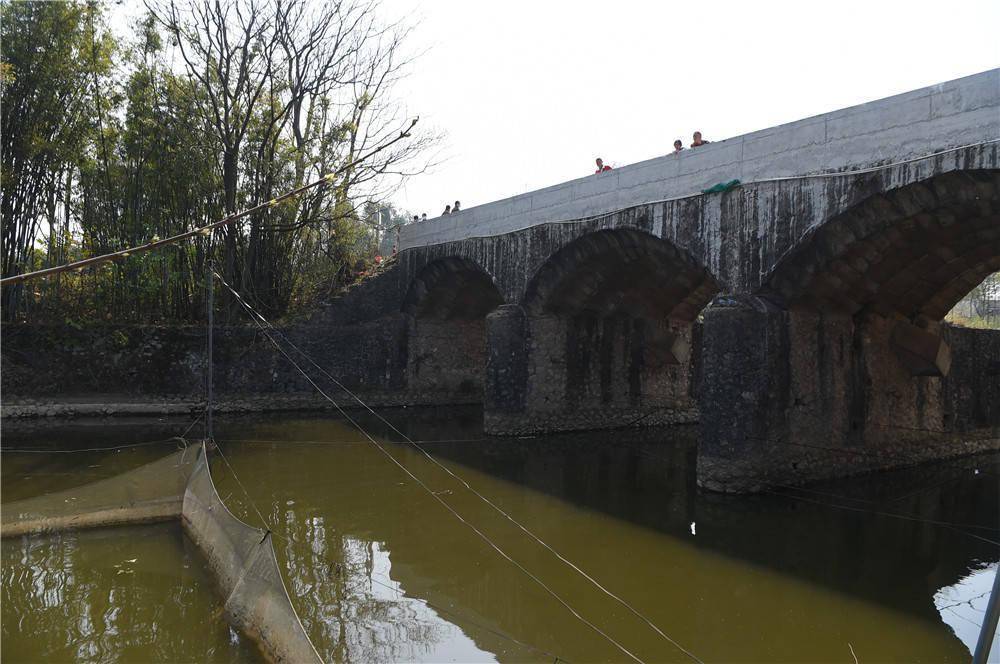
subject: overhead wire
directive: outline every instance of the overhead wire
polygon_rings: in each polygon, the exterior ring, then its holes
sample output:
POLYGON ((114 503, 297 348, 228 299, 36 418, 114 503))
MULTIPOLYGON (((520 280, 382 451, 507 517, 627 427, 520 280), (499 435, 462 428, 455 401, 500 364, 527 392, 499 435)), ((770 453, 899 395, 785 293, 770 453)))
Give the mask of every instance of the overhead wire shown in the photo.
MULTIPOLYGON (((966 475, 960 474, 955 477, 950 478, 946 480, 926 486, 920 488, 889 499, 887 502, 898 502, 905 499, 912 498, 957 482, 969 479, 966 475)), ((972 476, 981 475, 996 479, 1000 479, 996 474, 989 471, 976 468, 972 476)))
POLYGON ((409 126, 396 137, 320 178, 257 205, 229 215, 218 221, 167 238, 155 240, 148 243, 61 265, 7 277, 0 279, 0 285, 6 285, 49 276, 63 272, 83 269, 90 266, 125 258, 134 253, 141 253, 169 245, 200 235, 208 236, 216 229, 230 224, 252 214, 275 207, 282 202, 321 185, 333 184, 338 176, 401 140, 410 136, 410 132, 417 123, 418 118, 412 120, 409 126))
POLYGON ((492 549, 513 565, 545 591, 581 622, 597 633, 631 659, 641 664, 642 660, 602 629, 582 615, 560 595, 537 576, 512 557, 477 527, 465 518, 392 455, 332 398, 316 383, 270 334, 257 318, 259 316, 219 274, 215 273, 220 282, 232 293, 265 335, 280 352, 324 398, 334 405, 344 418, 359 430, 379 451, 457 519, 469 528, 492 549))
MULTIPOLYGON (((423 604, 436 611, 448 614, 489 633, 527 649, 546 656, 552 658, 553 664, 560 662, 571 664, 568 660, 544 649, 522 641, 505 632, 477 621, 465 615, 441 606, 426 599, 412 596, 410 598, 423 604)), ((373 583, 396 593, 400 593, 400 589, 384 583, 369 575, 365 580, 360 581, 352 589, 356 591, 358 587, 367 582, 373 583)), ((402 595, 406 595, 405 590, 402 595)))
MULTIPOLYGON (((878 501, 845 497, 837 494, 815 491, 792 485, 778 484, 763 477, 750 478, 759 481, 766 487, 761 491, 768 494, 836 509, 870 514, 881 517, 892 518, 938 526, 947 528, 981 541, 1000 546, 1000 542, 963 530, 963 528, 971 528, 995 532, 1000 532, 1000 527, 985 526, 980 524, 969 524, 931 519, 914 515, 832 503, 789 493, 788 490, 803 491, 839 499, 854 500, 871 504, 879 504, 878 501)), ((644 453, 651 458, 666 459, 661 455, 657 455, 651 452, 644 453)))
POLYGON ((957 617, 973 625, 977 628, 981 629, 983 625, 963 615, 957 611, 952 607, 947 607, 943 610, 947 610, 957 617))
POLYGON ((979 525, 955 523, 941 520, 930 519, 909 515, 844 505, 833 504, 825 501, 816 500, 802 496, 790 495, 784 492, 778 492, 771 489, 764 489, 764 493, 786 497, 796 500, 842 510, 872 514, 878 516, 915 522, 944 527, 989 544, 1000 546, 1000 541, 988 538, 963 530, 963 528, 973 528, 996 531, 997 529, 979 525))
POLYGON ((350 396, 360 405, 421 453, 427 459, 465 487, 469 491, 513 524, 524 533, 608 596, 615 600, 669 643, 695 662, 699 662, 698 657, 684 647, 628 602, 607 588, 578 566, 560 553, 495 503, 471 486, 468 482, 441 463, 384 417, 372 408, 288 339, 285 335, 251 307, 226 283, 227 287, 242 304, 258 325, 264 324, 282 337, 284 341, 331 381, 340 389, 350 396))
POLYGON ((194 427, 206 414, 208 410, 208 405, 206 408, 202 409, 200 413, 197 418, 195 418, 180 436, 183 440, 187 435, 194 427))
MULTIPOLYGON (((262 439, 225 438, 223 439, 216 439, 217 442, 230 442, 254 444, 310 445, 339 445, 362 444, 367 445, 369 441, 361 440, 337 440, 333 441, 313 440, 262 439)), ((451 439, 431 440, 426 440, 416 441, 424 444, 437 444, 482 442, 493 440, 492 438, 484 437, 478 438, 451 439)))
POLYGON ((264 526, 267 533, 274 533, 270 523, 263 515, 255 502, 243 484, 235 470, 230 463, 221 446, 216 441, 215 448, 226 465, 229 469, 231 474, 253 509, 264 526))
POLYGON ((157 445, 161 445, 170 442, 181 442, 186 444, 186 440, 182 437, 177 436, 169 438, 131 443, 125 443, 118 445, 110 446, 56 449, 50 448, 23 448, 8 446, 3 446, 0 450, 5 453, 44 453, 61 454, 80 453, 104 451, 111 451, 123 449, 136 448, 157 445))
POLYGON ((980 611, 971 606, 973 601, 989 596, 991 594, 991 590, 989 590, 972 597, 944 606, 937 608, 940 610, 949 609, 964 605, 968 605, 975 610, 980 611))

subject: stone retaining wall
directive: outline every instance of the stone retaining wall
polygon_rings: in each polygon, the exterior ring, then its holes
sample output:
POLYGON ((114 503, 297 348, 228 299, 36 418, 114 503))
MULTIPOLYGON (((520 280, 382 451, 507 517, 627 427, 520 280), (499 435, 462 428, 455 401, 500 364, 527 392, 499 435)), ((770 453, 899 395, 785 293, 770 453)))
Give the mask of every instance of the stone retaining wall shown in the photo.
MULTIPOLYGON (((25 417, 124 414, 176 414, 200 411, 205 399, 206 338, 203 326, 108 326, 80 327, 9 324, 2 326, 2 355, 0 377, 3 417, 25 417)), ((453 389, 454 372, 444 372, 450 382, 438 386, 428 377, 418 386, 407 385, 407 318, 399 315, 339 327, 302 324, 282 328, 281 332, 332 376, 372 405, 437 405, 481 402, 481 390, 453 389)), ((249 411, 332 407, 256 327, 229 326, 217 329, 214 340, 214 380, 216 404, 220 411, 249 411)), ((344 405, 357 405, 351 397, 286 344, 286 351, 331 398, 344 405)))

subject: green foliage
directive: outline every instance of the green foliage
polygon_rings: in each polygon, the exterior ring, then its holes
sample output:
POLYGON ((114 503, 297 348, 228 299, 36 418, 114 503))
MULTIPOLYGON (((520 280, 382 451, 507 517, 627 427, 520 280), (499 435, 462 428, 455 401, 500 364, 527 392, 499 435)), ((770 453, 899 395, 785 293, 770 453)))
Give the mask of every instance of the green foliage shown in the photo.
MULTIPOLYGON (((93 6, 70 2, 0 2, 0 37, 3 79, 0 107, 0 141, 2 190, 0 194, 0 213, 3 235, 2 272, 5 277, 29 269, 35 263, 34 248, 42 212, 50 203, 52 183, 65 168, 81 159, 97 126, 95 106, 103 102, 91 93, 93 81, 98 81, 109 73, 113 42, 97 23, 93 6)), ((3 292, 4 315, 8 317, 19 308, 23 289, 6 288, 3 292)))
POLYGON ((966 327, 981 329, 1000 329, 1000 271, 988 276, 947 314, 946 319, 949 323, 966 327))
MULTIPOLYGON (((3 274, 7 276, 117 250, 181 233, 222 218, 228 210, 249 208, 332 171, 395 130, 381 116, 373 130, 373 114, 385 108, 383 81, 392 77, 381 43, 365 43, 378 32, 364 32, 344 41, 356 49, 337 59, 329 49, 337 29, 366 25, 355 12, 371 11, 368 5, 307 11, 304 0, 287 0, 287 25, 275 18, 268 0, 240 0, 242 15, 210 0, 149 6, 160 13, 142 16, 120 41, 109 31, 103 3, 56 0, 49 2, 0 2, 3 139, 3 274), (223 27, 236 56, 227 62, 218 47, 223 27), (370 71, 377 86, 351 80, 350 70, 370 71), (223 62, 240 63, 245 57, 247 70, 238 74, 223 62), (194 21, 195 11, 207 12, 208 22, 194 21), (236 20, 257 15, 252 28, 236 20), (325 62, 343 63, 339 69, 319 65, 325 62), (285 66, 295 56, 296 68, 285 66)), ((374 166, 353 168, 336 187, 318 188, 214 234, 156 252, 135 254, 115 263, 3 290, 4 317, 60 321, 195 321, 204 316, 204 277, 210 260, 268 316, 282 316, 308 307, 359 277, 372 263, 381 233, 356 211, 358 191, 381 177, 374 166)), ((239 312, 223 294, 219 298, 222 317, 239 312)), ((377 165, 386 172, 404 150, 377 165)))

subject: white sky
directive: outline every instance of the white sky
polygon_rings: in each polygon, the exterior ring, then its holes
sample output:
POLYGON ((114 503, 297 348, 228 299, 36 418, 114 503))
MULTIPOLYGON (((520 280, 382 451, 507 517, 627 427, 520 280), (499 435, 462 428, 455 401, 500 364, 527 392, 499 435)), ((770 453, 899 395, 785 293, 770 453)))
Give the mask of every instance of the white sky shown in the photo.
POLYGON ((434 170, 411 179, 393 199, 397 206, 433 217, 458 197, 466 208, 593 173, 596 155, 616 167, 667 153, 676 137, 689 144, 692 131, 700 129, 707 140, 718 140, 986 70, 1000 65, 1000 0, 770 2, 745 0, 726 2, 495 0, 384 0, 382 11, 391 19, 408 16, 420 21, 408 46, 415 51, 426 49, 397 91, 409 114, 421 116, 421 122, 447 134, 434 170))

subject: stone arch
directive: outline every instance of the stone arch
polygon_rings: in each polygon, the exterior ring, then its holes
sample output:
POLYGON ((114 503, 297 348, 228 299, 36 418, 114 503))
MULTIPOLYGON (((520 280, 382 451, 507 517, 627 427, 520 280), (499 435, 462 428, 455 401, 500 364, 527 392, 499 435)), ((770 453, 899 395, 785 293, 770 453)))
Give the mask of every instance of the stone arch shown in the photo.
POLYGON ((871 197, 817 227, 777 264, 761 292, 778 298, 792 308, 853 315, 868 313, 914 320, 939 321, 959 300, 987 276, 1000 269, 1000 170, 972 170, 943 174, 871 197))
POLYGON ((539 315, 545 313, 568 315, 588 313, 602 317, 619 313, 635 316, 693 321, 719 289, 711 274, 688 255, 667 241, 641 231, 630 229, 596 231, 578 238, 553 255, 535 274, 526 288, 523 303, 529 314, 539 315))
MULTIPOLYGON (((868 196, 846 210, 821 222, 778 262, 756 295, 734 298, 706 315, 705 350, 707 381, 702 408, 708 441, 767 441, 768 454, 811 472, 809 455, 782 447, 786 441, 826 438, 831 448, 871 448, 874 459, 882 449, 915 461, 925 454, 956 454, 972 437, 971 431, 990 431, 996 422, 995 409, 979 407, 975 394, 996 395, 996 384, 975 364, 991 362, 997 351, 995 336, 939 324, 952 306, 985 277, 1000 268, 1000 169, 973 169, 940 174, 868 196), (758 367, 767 367, 765 380, 731 380, 732 376, 753 376, 758 367)), ((728 453, 722 445, 707 455, 721 459, 728 453)))
POLYGON ((551 429, 598 428, 689 422, 697 418, 693 396, 699 347, 695 319, 719 288, 710 273, 671 243, 637 229, 606 229, 585 234, 556 251, 530 278, 515 318, 511 312, 511 329, 522 329, 526 339, 522 363, 506 368, 505 376, 523 376, 524 388, 511 391, 519 396, 518 412, 512 419, 495 414, 487 421, 494 431, 513 433, 551 429))
POLYGON ((463 257, 452 256, 435 260, 424 266, 411 281, 401 308, 407 319, 407 384, 409 389, 422 395, 421 400, 446 404, 459 403, 477 403, 482 401, 486 356, 485 317, 505 301, 491 276, 475 262, 463 257))
POLYGON ((488 313, 503 303, 503 296, 490 274, 471 260, 456 255, 432 261, 423 267, 410 284, 403 301, 402 312, 418 318, 436 318, 444 320, 466 320, 485 317, 488 313))
POLYGON ((493 278, 481 267, 469 259, 454 256, 435 260, 424 266, 410 284, 402 304, 402 312, 418 318, 434 318, 446 320, 466 320, 482 318, 502 303, 504 299, 493 278))

